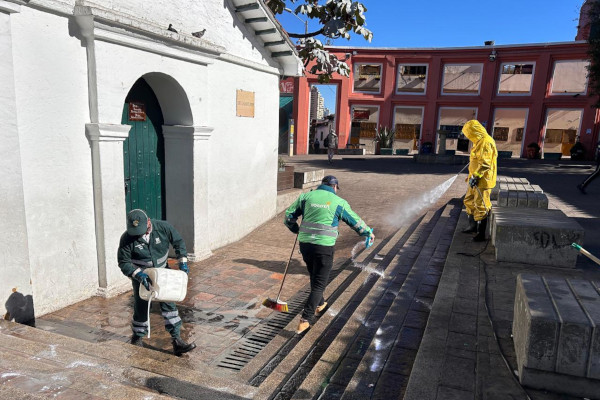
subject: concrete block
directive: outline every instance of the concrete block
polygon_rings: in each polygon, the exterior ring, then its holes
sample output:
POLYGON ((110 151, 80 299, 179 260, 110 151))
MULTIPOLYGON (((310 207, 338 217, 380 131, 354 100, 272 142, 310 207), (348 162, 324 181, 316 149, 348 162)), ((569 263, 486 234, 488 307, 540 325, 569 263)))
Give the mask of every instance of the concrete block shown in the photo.
POLYGON ((494 230, 496 261, 502 261, 562 267, 574 269, 578 253, 570 247, 573 242, 582 244, 585 230, 573 219, 569 219, 561 210, 550 210, 546 209, 498 207, 494 211, 494 230))
POLYGON ((543 193, 537 193, 538 197, 538 208, 544 209, 548 209, 548 206, 549 202, 547 196, 543 193))
POLYGON ((294 187, 296 188, 305 189, 303 188, 318 186, 321 182, 324 176, 324 169, 312 169, 308 170, 300 171, 294 170, 294 187))
POLYGON ((522 178, 515 178, 520 180, 519 181, 523 184, 529 184, 529 182, 526 178, 520 177, 522 178))
POLYGON ((517 207, 523 208, 527 207, 528 203, 528 201, 527 192, 523 190, 524 191, 518 191, 517 194, 517 207))
POLYGON ((534 192, 539 193, 543 193, 543 191, 539 185, 531 185, 531 186, 534 190, 534 192))
POLYGON ((600 338, 596 328, 600 322, 600 292, 594 283, 585 280, 543 277, 530 274, 522 274, 517 277, 517 283, 514 308, 513 335, 520 381, 526 386, 558 392, 580 397, 596 398, 600 390, 600 338))
POLYGON ((529 208, 538 208, 538 194, 534 192, 527 192, 527 201, 528 199, 527 206, 529 208))
POLYGON ((508 191, 506 190, 500 190, 498 196, 498 205, 502 207, 507 207, 508 205, 508 191))
POLYGON ((516 208, 518 205, 518 192, 514 190, 509 190, 508 195, 507 207, 512 207, 516 208))

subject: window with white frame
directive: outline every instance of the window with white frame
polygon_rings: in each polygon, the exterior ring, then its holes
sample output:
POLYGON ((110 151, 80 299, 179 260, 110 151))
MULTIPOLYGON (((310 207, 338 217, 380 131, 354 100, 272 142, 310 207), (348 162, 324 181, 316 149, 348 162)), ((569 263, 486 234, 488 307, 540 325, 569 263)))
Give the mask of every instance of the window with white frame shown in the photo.
POLYGON ((498 93, 501 94, 526 95, 531 93, 531 89, 533 80, 534 68, 534 63, 503 63, 501 67, 500 80, 498 88, 498 93))
POLYGON ((351 109, 351 127, 349 143, 354 147, 359 148, 364 148, 369 153, 375 153, 374 142, 379 121, 379 106, 359 105, 353 105, 351 109))
POLYGON ((499 151, 511 152, 511 157, 520 157, 522 150, 522 145, 528 112, 528 108, 497 108, 494 113, 494 117, 492 131, 492 136, 495 141, 498 152, 499 151))
POLYGON ((479 94, 480 89, 483 64, 445 64, 444 67, 442 94, 465 94, 474 95, 479 94))
POLYGON ((356 63, 354 66, 354 83, 353 88, 355 93, 356 92, 379 93, 381 88, 381 82, 382 64, 356 63))
POLYGON ((403 94, 421 94, 425 93, 427 76, 427 65, 408 64, 398 65, 397 76, 397 83, 396 92, 403 94))
POLYGON ((587 87, 587 69, 589 65, 589 61, 585 60, 571 60, 567 61, 555 61, 552 82, 551 94, 585 94, 587 87))
POLYGON ((394 143, 394 148, 399 149, 408 149, 410 152, 418 150, 418 146, 421 134, 421 130, 423 118, 423 107, 412 107, 396 106, 394 112, 394 128, 395 132, 394 143))
POLYGON ((555 152, 560 153, 564 156, 570 156, 570 149, 575 144, 580 128, 583 111, 582 109, 548 109, 544 133, 543 150, 544 153, 555 152))

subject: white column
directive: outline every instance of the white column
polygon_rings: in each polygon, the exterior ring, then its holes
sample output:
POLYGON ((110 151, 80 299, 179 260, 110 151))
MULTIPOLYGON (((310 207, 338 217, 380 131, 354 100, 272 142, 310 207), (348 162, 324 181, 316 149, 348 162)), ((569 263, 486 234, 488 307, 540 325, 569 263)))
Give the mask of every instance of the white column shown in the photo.
POLYGON ((98 261, 99 295, 106 297, 110 297, 130 289, 130 281, 120 271, 117 260, 117 252, 120 238, 126 229, 126 212, 124 178, 123 143, 128 136, 131 126, 91 123, 86 125, 86 135, 91 144, 92 157, 96 235, 98 261))
POLYGON ((20 140, 18 127, 12 41, 11 14, 20 12, 20 5, 4 1, 0 1, 0 66, 0 137, 0 199, 0 229, 4 236, 0 244, 0 297, 2 301, 0 308, 0 319, 4 316, 22 323, 33 316, 34 311, 31 306, 32 286, 25 209, 23 181, 20 151, 20 140))
POLYGON ((214 128, 209 127, 187 126, 163 126, 163 133, 165 141, 165 175, 166 197, 166 218, 181 234, 185 241, 191 261, 198 261, 211 255, 209 235, 210 234, 208 201, 209 191, 209 173, 210 137, 214 128))

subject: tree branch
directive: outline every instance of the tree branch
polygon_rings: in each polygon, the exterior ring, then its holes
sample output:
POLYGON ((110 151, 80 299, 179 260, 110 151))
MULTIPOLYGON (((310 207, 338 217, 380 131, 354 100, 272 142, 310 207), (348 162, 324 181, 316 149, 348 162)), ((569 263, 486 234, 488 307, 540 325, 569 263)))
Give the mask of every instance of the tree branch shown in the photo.
POLYGON ((324 32, 324 28, 321 28, 320 30, 310 33, 303 34, 299 34, 289 33, 288 31, 288 36, 291 38, 307 38, 316 36, 323 33, 324 32))

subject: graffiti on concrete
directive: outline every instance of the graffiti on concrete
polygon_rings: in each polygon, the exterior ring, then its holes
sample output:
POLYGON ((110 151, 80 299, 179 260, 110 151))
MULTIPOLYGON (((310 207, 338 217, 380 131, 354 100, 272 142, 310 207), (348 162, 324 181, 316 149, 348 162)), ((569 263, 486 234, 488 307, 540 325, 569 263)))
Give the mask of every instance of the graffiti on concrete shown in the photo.
POLYGON ((550 233, 542 231, 533 233, 533 237, 535 242, 537 246, 543 249, 559 249, 567 247, 570 247, 572 243, 580 241, 580 235, 576 233, 562 234, 558 240, 555 233, 550 233))

